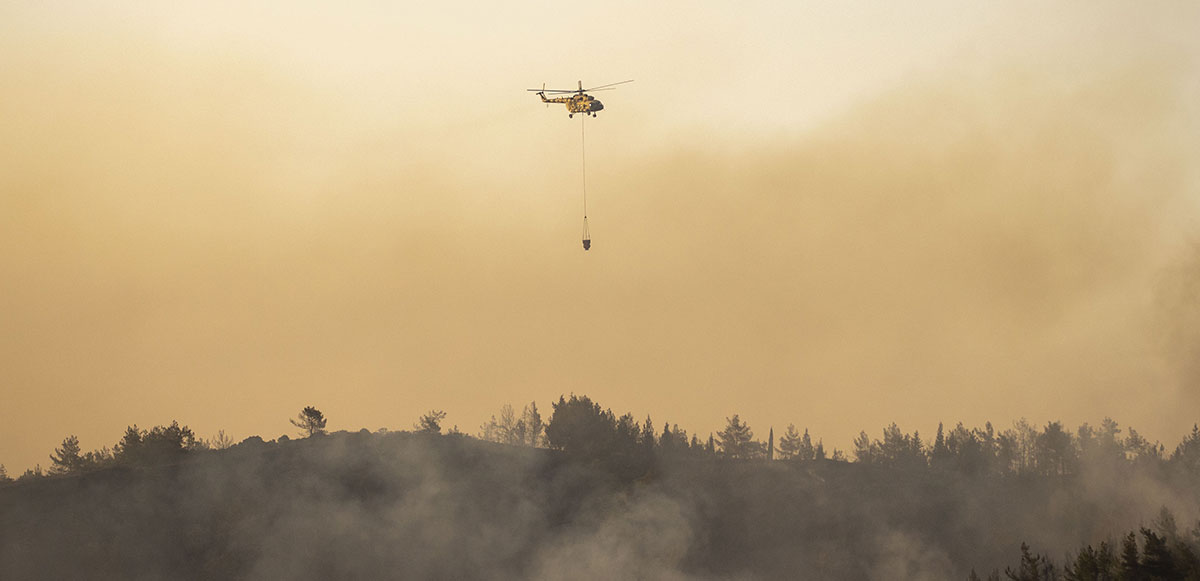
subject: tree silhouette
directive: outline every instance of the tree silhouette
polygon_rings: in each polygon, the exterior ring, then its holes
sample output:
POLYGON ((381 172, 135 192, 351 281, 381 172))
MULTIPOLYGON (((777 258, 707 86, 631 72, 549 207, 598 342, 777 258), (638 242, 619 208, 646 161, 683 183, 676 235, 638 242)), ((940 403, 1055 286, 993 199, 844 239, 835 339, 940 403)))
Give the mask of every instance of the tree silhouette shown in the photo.
POLYGON ((82 467, 84 461, 82 456, 78 438, 73 434, 63 440, 61 448, 56 448, 50 457, 52 464, 49 470, 50 474, 66 474, 78 472, 82 467))
POLYGON ((207 448, 215 450, 222 450, 230 448, 234 443, 232 439, 222 430, 219 430, 216 436, 211 439, 205 441, 204 443, 207 448))
POLYGON ((862 463, 870 463, 875 459, 877 448, 871 441, 870 438, 865 431, 860 431, 860 434, 853 441, 853 452, 856 461, 862 463))
POLYGON ((419 432, 429 434, 441 434, 441 429, 440 422, 447 416, 446 412, 439 410, 432 410, 421 416, 418 422, 414 426, 419 432))
POLYGON ((569 400, 561 396, 558 402, 553 404, 553 412, 545 431, 548 445, 552 448, 562 450, 573 456, 591 458, 598 457, 605 451, 610 449, 615 438, 616 422, 611 411, 601 409, 600 405, 586 396, 577 396, 572 394, 569 400))
POLYGON ((1170 458, 1172 463, 1184 469, 1193 473, 1200 474, 1200 425, 1194 423, 1192 432, 1176 447, 1170 458))
POLYGON ((522 420, 526 427, 526 431, 528 435, 528 445, 535 447, 541 446, 544 435, 545 425, 542 417, 537 408, 536 402, 531 402, 524 410, 522 420))
POLYGON ((1139 560, 1139 553, 1135 533, 1131 532, 1123 539, 1120 566, 1122 579, 1129 581, 1138 581, 1145 578, 1139 560))
POLYGON ((741 421, 738 413, 728 418, 726 427, 717 434, 721 451, 723 455, 729 458, 746 458, 754 456, 753 441, 753 433, 749 425, 741 421))
POLYGON ((300 428, 300 434, 307 437, 326 434, 325 429, 327 421, 322 412, 311 406, 307 406, 298 414, 298 418, 290 420, 293 425, 300 428))
POLYGON ((788 424, 787 429, 780 439, 778 450, 780 458, 785 460, 795 458, 803 460, 807 458, 798 458, 800 454, 801 437, 794 424, 788 424))
POLYGON ((1029 547, 1026 543, 1021 543, 1021 550, 1022 556, 1017 572, 1007 567, 1005 573, 1008 578, 1014 581, 1051 581, 1056 579, 1055 568, 1043 555, 1036 555, 1032 554, 1029 547))
POLYGON ((1141 527, 1140 531, 1144 540, 1142 563, 1143 574, 1150 579, 1174 579, 1181 578, 1176 568, 1173 556, 1167 545, 1166 540, 1147 528, 1141 527))

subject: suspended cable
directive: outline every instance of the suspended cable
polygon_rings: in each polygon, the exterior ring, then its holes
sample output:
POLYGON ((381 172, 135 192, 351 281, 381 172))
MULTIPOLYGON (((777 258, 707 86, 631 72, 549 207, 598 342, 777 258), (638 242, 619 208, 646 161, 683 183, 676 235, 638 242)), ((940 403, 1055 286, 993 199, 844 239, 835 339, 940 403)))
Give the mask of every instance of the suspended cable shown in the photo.
POLYGON ((590 233, 588 225, 587 210, 586 164, 586 145, 585 122, 586 114, 581 117, 581 162, 582 184, 583 208, 583 245, 585 250, 590 250, 590 233))

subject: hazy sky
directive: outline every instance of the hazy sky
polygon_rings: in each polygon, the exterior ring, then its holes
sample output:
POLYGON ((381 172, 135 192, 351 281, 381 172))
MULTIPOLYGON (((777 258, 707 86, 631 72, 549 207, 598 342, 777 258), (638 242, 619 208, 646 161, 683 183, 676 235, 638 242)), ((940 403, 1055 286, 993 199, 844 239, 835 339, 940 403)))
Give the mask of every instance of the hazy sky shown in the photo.
POLYGON ((78 434, 85 450, 113 444, 128 424, 186 423, 206 437, 222 429, 237 439, 293 433, 286 420, 307 404, 325 411, 332 429, 405 429, 432 407, 471 434, 504 404, 537 401, 546 413, 559 394, 586 393, 608 407, 708 434, 737 412, 761 435, 793 422, 841 448, 862 428, 874 434, 890 421, 931 436, 937 424, 1063 420, 1071 426, 1109 416, 1172 445, 1200 418, 1200 220, 1200 108, 1200 7, 1190 2, 950 2, 543 2, 531 3, 111 2, 62 5, 17 0, 0 8, 0 460, 12 473, 41 462, 67 434, 78 434), (632 78, 637 82, 597 95, 607 108, 587 125, 592 252, 581 251, 580 120, 540 104, 527 87, 609 83, 632 78))

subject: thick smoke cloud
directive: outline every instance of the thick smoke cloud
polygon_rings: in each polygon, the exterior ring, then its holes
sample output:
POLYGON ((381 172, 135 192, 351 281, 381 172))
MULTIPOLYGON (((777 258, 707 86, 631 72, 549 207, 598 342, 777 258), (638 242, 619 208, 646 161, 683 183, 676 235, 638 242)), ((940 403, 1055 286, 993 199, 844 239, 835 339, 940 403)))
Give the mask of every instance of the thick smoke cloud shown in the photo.
POLYGON ((835 579, 962 579, 973 568, 983 573, 1015 562, 1022 541, 1055 558, 1149 524, 1163 506, 1171 510, 1185 531, 1200 518, 1194 475, 1160 464, 1083 462, 1080 473, 1061 477, 1024 474, 966 476, 958 471, 825 461, 800 463, 674 457, 633 478, 621 478, 593 463, 569 461, 563 453, 488 443, 460 437, 360 432, 267 443, 250 440, 226 451, 197 452, 170 466, 112 468, 86 474, 24 481, 0 487, 0 567, 6 578, 181 579, 611 579, 740 580, 794 578, 835 579))
POLYGON ((514 91, 475 111, 465 93, 413 100, 393 83, 298 71, 277 44, 212 43, 195 19, 164 9, 134 18, 106 12, 59 20, 25 6, 3 36, 0 115, 8 138, 0 142, 0 281, 1 359, 13 396, 0 421, 10 471, 34 464, 69 432, 90 443, 110 441, 128 423, 154 424, 170 417, 240 435, 262 431, 267 417, 285 431, 286 411, 315 403, 345 426, 405 426, 421 409, 442 408, 467 431, 505 404, 577 391, 707 433, 736 411, 759 429, 795 422, 843 447, 859 429, 895 421, 930 432, 937 421, 1086 420, 1111 415, 1171 442, 1194 423, 1178 396, 1194 393, 1184 313, 1190 308, 1170 288, 1186 288, 1185 243, 1195 233, 1196 67, 1194 45, 1174 32, 1195 18, 1191 11, 1141 10, 1133 21, 1116 6, 1074 15, 1078 30, 1062 37, 991 41, 945 66, 895 77, 889 87, 802 132, 748 133, 719 120, 689 128, 655 125, 655 111, 671 104, 626 92, 589 127, 594 251, 579 253, 577 126, 514 91))

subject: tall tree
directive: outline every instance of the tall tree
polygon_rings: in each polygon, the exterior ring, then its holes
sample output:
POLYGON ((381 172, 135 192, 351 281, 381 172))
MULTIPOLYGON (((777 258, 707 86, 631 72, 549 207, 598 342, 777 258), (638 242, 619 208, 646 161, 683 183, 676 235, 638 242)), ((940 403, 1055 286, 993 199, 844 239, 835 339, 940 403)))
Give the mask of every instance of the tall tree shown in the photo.
POLYGON ((82 468, 83 460, 78 438, 73 434, 63 440, 61 448, 56 448, 50 457, 52 464, 49 470, 51 474, 66 474, 78 472, 82 468))
POLYGON ((789 424, 785 432, 780 438, 779 451, 781 459, 795 459, 806 460, 807 458, 800 457, 800 436, 794 424, 789 424))
MULTIPOLYGON (((139 430, 136 425, 128 427, 122 439, 114 446, 113 460, 124 464, 149 465, 173 461, 182 455, 201 448, 202 444, 195 436, 193 431, 186 426, 180 426, 176 420, 168 426, 155 426, 149 430, 139 430)), ((99 455, 104 456, 104 450, 99 455)))
POLYGON ((311 406, 307 406, 298 414, 298 418, 290 420, 290 423, 299 428, 301 435, 308 437, 326 434, 325 429, 327 420, 322 412, 311 406))
POLYGON ((656 436, 651 417, 648 414, 642 428, 640 442, 643 447, 648 451, 652 452, 656 446, 656 436))
POLYGON ((205 441, 205 445, 210 449, 217 450, 222 450, 230 448, 235 443, 223 430, 219 430, 217 434, 212 438, 205 441))
POLYGON ((1036 437, 1036 454, 1039 471, 1045 474, 1052 474, 1063 475, 1074 471, 1075 455, 1070 433, 1064 430, 1060 422, 1049 422, 1042 433, 1036 437))
MULTIPOLYGON (((674 451, 675 445, 676 444, 675 437, 670 430, 668 421, 663 423, 663 431, 658 440, 658 445, 665 455, 669 454, 674 451)), ((686 439, 684 443, 686 446, 686 439)))
POLYGON ((1145 578, 1139 559, 1139 552, 1135 533, 1131 532, 1123 539, 1122 546, 1122 551, 1120 559, 1120 566, 1122 579, 1126 581, 1139 581, 1145 578))
POLYGON ((600 405, 586 396, 577 396, 572 394, 569 400, 562 396, 553 406, 553 412, 545 430, 547 443, 552 448, 562 450, 573 456, 588 458, 599 458, 604 452, 610 450, 615 437, 616 421, 610 410, 602 410, 600 405))
POLYGON ((1004 574, 1014 581, 1052 581, 1057 578, 1054 566, 1045 556, 1032 554, 1027 544, 1022 542, 1021 547, 1022 558, 1018 570, 1014 571, 1007 567, 1004 574))
POLYGON ((537 408, 536 401, 532 401, 524 410, 522 420, 526 426, 526 430, 528 437, 528 445, 535 447, 540 447, 542 443, 545 426, 543 419, 537 408))
POLYGON ((440 423, 446 416, 446 412, 439 410, 431 410, 420 417, 418 421, 414 426, 419 432, 427 434, 441 434, 441 428, 440 423))
POLYGON ((871 463, 875 458, 875 451, 877 447, 871 442, 870 438, 865 431, 860 431, 860 435, 853 440, 853 444, 854 448, 853 452, 856 462, 865 463, 871 463))
POLYGON ((717 434, 720 440, 720 448, 724 456, 731 458, 747 458, 755 455, 752 448, 753 438, 753 433, 749 425, 741 421, 739 415, 735 414, 727 419, 727 426, 717 434))
POLYGON ((1142 564, 1143 574, 1151 579, 1161 579, 1166 580, 1182 578, 1179 574, 1173 557, 1165 539, 1161 537, 1146 527, 1141 527, 1140 531, 1144 539, 1142 564))
POLYGON ((768 445, 767 450, 766 456, 768 461, 774 460, 774 455, 775 449, 774 442, 773 429, 773 425, 769 431, 768 445))
POLYGON ((1177 446, 1171 456, 1170 461, 1174 464, 1194 474, 1200 474, 1200 424, 1194 424, 1192 432, 1177 446))

